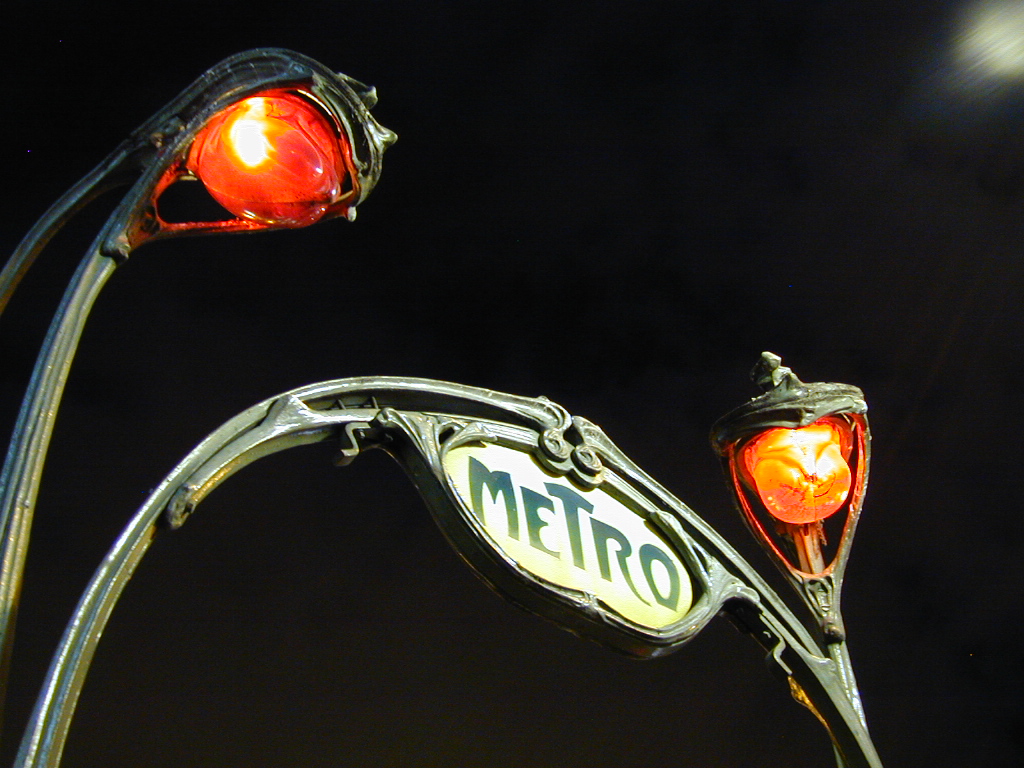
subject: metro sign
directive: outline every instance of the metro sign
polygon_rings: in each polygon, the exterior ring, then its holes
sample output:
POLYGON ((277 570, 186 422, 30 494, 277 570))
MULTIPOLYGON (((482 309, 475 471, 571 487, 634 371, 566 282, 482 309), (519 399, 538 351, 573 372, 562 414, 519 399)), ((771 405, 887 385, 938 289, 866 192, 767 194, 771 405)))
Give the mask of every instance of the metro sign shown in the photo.
POLYGON ((693 587, 686 566, 656 529, 636 511, 601 488, 583 489, 545 470, 529 453, 495 445, 468 445, 448 451, 443 464, 460 499, 498 550, 538 579, 594 597, 626 619, 646 627, 662 629, 683 620, 692 605, 693 587))

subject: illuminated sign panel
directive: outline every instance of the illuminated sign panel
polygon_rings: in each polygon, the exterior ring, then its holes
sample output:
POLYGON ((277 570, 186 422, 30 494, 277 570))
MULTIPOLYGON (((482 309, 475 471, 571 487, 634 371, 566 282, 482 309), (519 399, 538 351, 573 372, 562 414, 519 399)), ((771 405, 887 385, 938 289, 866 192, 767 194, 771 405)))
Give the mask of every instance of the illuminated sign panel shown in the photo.
POLYGON ((503 446, 474 444, 452 448, 444 458, 444 468, 459 497, 500 551, 534 576, 561 587, 594 595, 612 610, 636 624, 653 629, 663 629, 682 619, 692 606, 693 590, 687 568, 660 534, 642 516, 600 488, 585 490, 543 469, 529 453, 503 446))

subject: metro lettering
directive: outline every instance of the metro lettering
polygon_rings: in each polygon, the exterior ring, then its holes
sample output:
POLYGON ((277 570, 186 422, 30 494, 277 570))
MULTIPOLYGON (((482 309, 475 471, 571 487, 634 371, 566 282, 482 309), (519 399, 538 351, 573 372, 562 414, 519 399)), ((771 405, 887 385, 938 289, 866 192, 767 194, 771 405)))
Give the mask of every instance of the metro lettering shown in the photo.
POLYGON ((507 514, 508 534, 513 539, 519 539, 519 517, 514 490, 509 472, 491 472, 482 462, 471 456, 469 460, 469 478, 471 502, 473 511, 480 522, 485 525, 483 499, 483 490, 486 486, 490 491, 492 501, 496 502, 499 492, 503 495, 507 514))
POLYGON ((585 570, 585 564, 579 514, 580 509, 592 514, 594 507, 579 494, 569 488, 553 483, 546 483, 545 488, 551 495, 561 501, 564 515, 567 524, 574 566, 585 570))
POLYGON ((655 601, 664 607, 674 611, 677 607, 681 588, 679 575, 674 564, 666 553, 655 545, 647 543, 641 546, 639 553, 642 569, 648 585, 654 597, 655 601), (669 578, 669 591, 667 596, 663 596, 660 592, 652 571, 652 564, 655 560, 663 564, 669 578))
POLYGON ((601 577, 608 581, 612 581, 609 557, 609 542, 614 541, 619 545, 616 555, 621 572, 629 588, 638 599, 645 604, 650 604, 640 596, 636 589, 629 572, 627 559, 632 552, 632 547, 627 537, 614 527, 593 518, 591 522, 601 577))
MULTIPOLYGON (((598 512, 604 519, 595 516, 595 504, 572 488, 553 482, 543 483, 547 495, 514 482, 510 472, 492 471, 474 456, 468 456, 469 498, 474 516, 486 529, 488 513, 502 515, 496 507, 503 504, 507 536, 519 542, 521 529, 519 500, 521 500, 529 547, 553 558, 562 559, 563 553, 546 545, 541 533, 547 528, 553 535, 548 537, 548 544, 567 540, 573 567, 586 572, 589 558, 591 568, 597 565, 597 575, 606 582, 624 582, 634 597, 646 606, 652 606, 652 602, 641 595, 630 570, 631 560, 634 567, 639 566, 647 592, 657 605, 671 611, 677 611, 684 586, 675 558, 655 543, 643 542, 637 550, 624 532, 607 521, 609 515, 598 512), (485 488, 494 507, 485 508, 485 488), (588 541, 584 534, 588 524, 591 534, 588 541)), ((501 535, 492 529, 492 534, 501 535)))
POLYGON ((540 529, 550 524, 541 519, 538 513, 539 509, 546 509, 553 513, 555 509, 552 500, 525 487, 521 487, 528 533, 529 544, 539 550, 560 559, 560 553, 550 549, 543 544, 540 535, 540 529))

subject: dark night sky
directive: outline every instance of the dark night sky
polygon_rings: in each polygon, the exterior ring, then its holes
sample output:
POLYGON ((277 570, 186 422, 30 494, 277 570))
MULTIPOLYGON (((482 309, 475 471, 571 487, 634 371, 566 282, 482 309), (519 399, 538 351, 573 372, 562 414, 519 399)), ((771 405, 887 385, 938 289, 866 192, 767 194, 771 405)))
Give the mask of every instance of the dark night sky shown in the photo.
MULTIPOLYGON (((406 3, 401 2, 86 4, 70 9, 8 0, 3 27, 5 211, 2 244, 6 253, 57 196, 205 69, 236 51, 270 45, 295 49, 379 88, 377 119, 400 135, 356 223, 331 222, 287 233, 171 241, 142 248, 113 278, 94 309, 69 383, 42 489, 28 567, 1 758, 8 764, 53 647, 93 568, 148 492, 205 435, 250 404, 305 383, 357 375, 417 375, 550 398, 599 424, 631 457, 708 520, 766 573, 771 569, 733 512, 706 434, 715 418, 756 393, 745 376, 763 348, 779 352, 804 380, 856 383, 868 397, 875 447, 871 483, 843 594, 849 641, 875 743, 885 766, 1017 766, 1024 760, 1020 615, 1024 583, 1018 459, 1024 236, 1024 23, 1018 15, 1006 70, 993 74, 988 53, 962 55, 979 3, 762 0, 758 2, 406 3)), ((506 605, 459 563, 398 468, 378 453, 336 470, 325 446, 289 451, 251 466, 214 493, 184 529, 158 540, 116 610, 97 655, 66 750, 64 766, 480 766, 823 766, 831 760, 826 735, 764 668, 758 648, 721 619, 670 659, 633 663, 506 605)), ((78 258, 115 199, 101 201, 53 243, 0 321, 0 409, 9 430, 48 319, 78 258)))

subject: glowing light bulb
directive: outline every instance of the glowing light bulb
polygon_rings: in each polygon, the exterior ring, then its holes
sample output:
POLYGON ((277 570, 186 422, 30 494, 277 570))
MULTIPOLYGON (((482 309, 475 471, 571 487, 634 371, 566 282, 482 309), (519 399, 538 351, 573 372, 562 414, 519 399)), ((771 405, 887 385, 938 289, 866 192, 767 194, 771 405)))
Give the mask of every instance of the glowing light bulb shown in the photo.
POLYGON ((344 160, 347 150, 327 119, 314 104, 297 95, 283 92, 249 97, 226 109, 208 122, 195 138, 186 163, 188 169, 200 179, 217 202, 237 217, 293 227, 304 226, 316 222, 342 194, 347 171, 344 160))
POLYGON ((776 428, 770 429, 746 445, 743 450, 743 460, 756 491, 770 514, 780 521, 795 524, 806 524, 822 520, 835 513, 847 499, 852 485, 852 473, 843 451, 843 434, 840 426, 828 420, 823 420, 798 429, 776 428))

